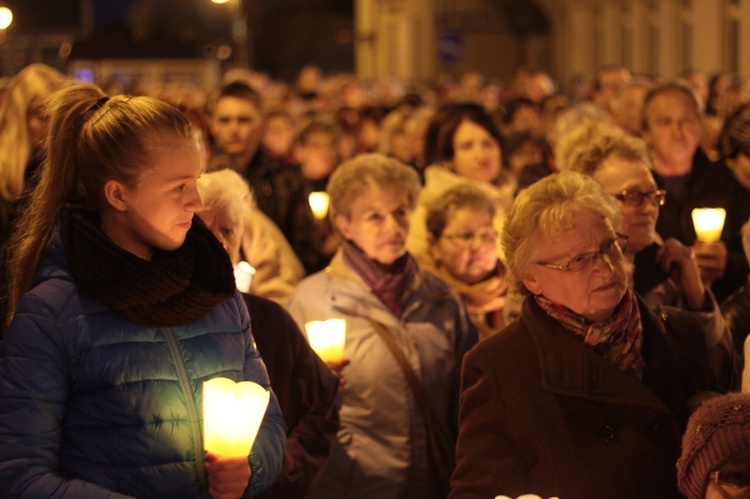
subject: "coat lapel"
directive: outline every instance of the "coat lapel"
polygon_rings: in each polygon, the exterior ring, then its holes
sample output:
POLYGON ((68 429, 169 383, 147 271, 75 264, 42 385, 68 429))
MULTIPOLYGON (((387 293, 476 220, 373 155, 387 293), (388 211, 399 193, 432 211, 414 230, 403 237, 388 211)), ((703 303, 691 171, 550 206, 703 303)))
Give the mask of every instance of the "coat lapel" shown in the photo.
MULTIPOLYGON (((526 328, 535 343, 539 357, 542 383, 545 389, 561 395, 578 397, 603 403, 643 407, 666 413, 671 413, 659 397, 635 376, 619 370, 614 364, 584 346, 581 340, 568 331, 557 321, 548 316, 536 303, 533 297, 528 297, 523 307, 531 307, 530 313, 522 314, 522 320, 527 321, 526 328)), ((647 376, 665 376, 663 359, 658 357, 654 359, 647 359, 647 376)), ((667 373, 667 380, 672 376, 667 373)))

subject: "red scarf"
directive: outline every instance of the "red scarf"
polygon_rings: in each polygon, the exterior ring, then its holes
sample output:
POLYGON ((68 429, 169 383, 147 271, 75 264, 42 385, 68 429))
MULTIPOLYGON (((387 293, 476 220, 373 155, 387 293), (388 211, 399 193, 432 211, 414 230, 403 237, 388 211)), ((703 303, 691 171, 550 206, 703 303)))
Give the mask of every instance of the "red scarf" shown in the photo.
POLYGON ((613 362, 622 371, 630 370, 641 380, 645 366, 645 361, 641 353, 643 340, 643 328, 637 302, 633 290, 629 288, 612 316, 603 322, 594 323, 564 306, 555 303, 541 295, 535 295, 536 301, 547 314, 558 321, 567 329, 583 339, 583 343, 605 358, 613 362))
POLYGON ((414 278, 417 268, 416 262, 408 252, 387 268, 366 256, 363 251, 350 241, 343 241, 343 256, 346 263, 365 283, 372 291, 396 316, 400 317, 403 310, 403 298, 414 278))

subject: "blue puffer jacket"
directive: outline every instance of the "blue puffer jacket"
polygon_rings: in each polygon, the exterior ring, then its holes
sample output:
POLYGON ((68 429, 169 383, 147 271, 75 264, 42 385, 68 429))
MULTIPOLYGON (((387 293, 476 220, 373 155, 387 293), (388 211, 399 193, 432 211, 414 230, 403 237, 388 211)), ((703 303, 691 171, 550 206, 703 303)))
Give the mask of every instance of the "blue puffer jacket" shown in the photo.
MULTIPOLYGON (((0 346, 0 497, 67 498, 189 498, 208 497, 202 437, 202 382, 217 376, 253 381, 270 388, 265 368, 253 344, 247 308, 239 294, 215 307, 207 316, 191 324, 173 328, 149 328, 138 325, 96 300, 76 286, 67 270, 59 238, 51 243, 51 257, 42 265, 36 287, 21 299, 10 327, 0 346)), ((274 482, 282 463, 286 429, 276 399, 273 395, 250 457, 253 475, 244 497, 254 496, 274 482)))

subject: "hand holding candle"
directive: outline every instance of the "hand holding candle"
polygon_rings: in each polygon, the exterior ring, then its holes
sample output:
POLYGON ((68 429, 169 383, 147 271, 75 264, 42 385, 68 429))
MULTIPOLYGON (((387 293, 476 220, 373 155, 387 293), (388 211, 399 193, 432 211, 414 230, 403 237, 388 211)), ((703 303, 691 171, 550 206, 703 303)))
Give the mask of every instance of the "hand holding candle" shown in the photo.
POLYGON ((335 318, 324 321, 314 321, 306 323, 305 327, 309 342, 311 347, 323 361, 337 363, 343 361, 346 330, 346 319, 335 318))
POLYGON ((256 383, 248 381, 236 383, 230 379, 219 377, 205 382, 203 387, 204 435, 204 448, 208 451, 225 457, 245 457, 249 455, 267 408, 270 398, 270 392, 256 383))
POLYGON ((209 452, 206 456, 206 461, 204 467, 208 475, 209 493, 212 498, 225 497, 240 498, 246 489, 252 476, 252 471, 249 461, 247 457, 225 457, 209 452))
POLYGON ((697 237, 700 242, 709 243, 716 242, 720 240, 726 216, 726 211, 722 208, 696 208, 692 210, 692 217, 695 230, 697 237))

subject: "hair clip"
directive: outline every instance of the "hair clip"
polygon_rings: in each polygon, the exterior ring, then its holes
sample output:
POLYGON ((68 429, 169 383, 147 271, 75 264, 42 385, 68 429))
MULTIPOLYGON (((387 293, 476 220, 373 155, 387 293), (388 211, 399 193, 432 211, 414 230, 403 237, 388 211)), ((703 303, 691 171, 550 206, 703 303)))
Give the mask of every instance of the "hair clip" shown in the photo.
MULTIPOLYGON (((93 123, 92 126, 96 125, 116 104, 121 103, 126 103, 130 101, 133 96, 128 96, 122 100, 115 101, 109 106, 107 110, 100 115, 93 123)), ((92 106, 92 110, 102 106, 111 99, 108 97, 103 97, 97 101, 97 103, 92 106)))

